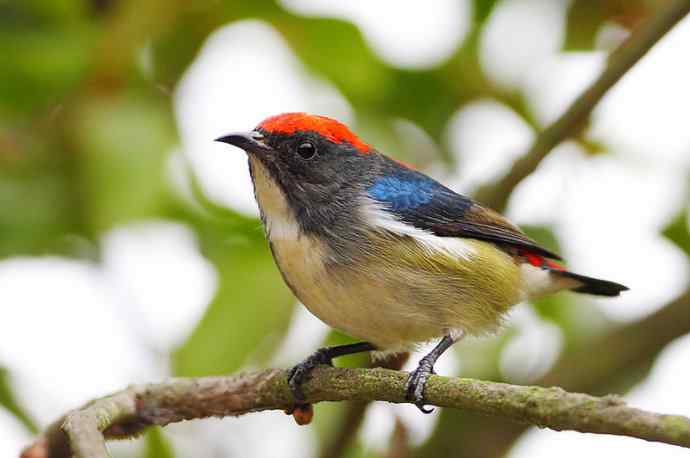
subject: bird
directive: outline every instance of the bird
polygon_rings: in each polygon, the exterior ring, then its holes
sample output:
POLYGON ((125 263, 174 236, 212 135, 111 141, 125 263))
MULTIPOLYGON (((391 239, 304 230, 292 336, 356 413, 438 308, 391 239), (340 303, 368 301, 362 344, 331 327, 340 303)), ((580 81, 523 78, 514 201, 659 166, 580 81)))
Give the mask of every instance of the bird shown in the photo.
POLYGON ((268 117, 249 132, 232 133, 215 139, 246 151, 249 169, 268 244, 285 283, 304 306, 324 323, 362 342, 321 348, 288 371, 288 384, 297 402, 306 400, 302 387, 313 369, 343 355, 371 351, 376 356, 413 350, 425 343, 439 341, 407 377, 405 398, 426 414, 432 410, 425 407, 424 388, 438 358, 463 336, 486 336, 500 329, 511 306, 563 290, 602 296, 618 296, 627 286, 570 272, 558 262, 562 259, 527 236, 519 227, 495 211, 447 187, 423 173, 376 150, 353 133, 346 125, 332 118, 300 112, 288 112, 268 117))

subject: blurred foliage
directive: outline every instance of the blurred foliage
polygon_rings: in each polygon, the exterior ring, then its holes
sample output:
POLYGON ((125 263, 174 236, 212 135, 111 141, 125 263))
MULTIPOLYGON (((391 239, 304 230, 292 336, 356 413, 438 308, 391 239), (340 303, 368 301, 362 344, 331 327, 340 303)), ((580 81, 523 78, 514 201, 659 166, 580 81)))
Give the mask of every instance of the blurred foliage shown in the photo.
POLYGON ((10 384, 10 376, 5 368, 0 367, 0 405, 16 417, 27 430, 32 433, 36 434, 39 430, 35 423, 17 402, 12 392, 10 384))
MULTIPOLYGON (((265 365, 285 335, 295 302, 273 264, 258 220, 247 218, 205 200, 192 176, 191 183, 197 202, 183 198, 170 182, 167 167, 172 153, 180 144, 169 96, 211 32, 224 25, 242 19, 263 19, 280 33, 306 69, 335 86, 352 105, 363 134, 412 163, 420 158, 394 130, 395 120, 408 119, 428 133, 439 148, 441 165, 454 161, 443 134, 449 119, 465 104, 481 98, 494 99, 509 106, 537 131, 540 127, 521 93, 497 86, 482 71, 478 49, 484 24, 489 20, 499 0, 474 0, 471 29, 449 58, 433 68, 414 70, 391 67, 371 50, 357 26, 339 19, 297 16, 272 1, 202 0, 196 2, 152 0, 0 0, 0 257, 51 254, 98 260, 102 234, 118 226, 146 219, 165 219, 186 225, 196 233, 202 254, 216 267, 219 283, 217 292, 190 337, 170 355, 175 375, 205 375, 232 372, 246 365, 265 365)), ((491 420, 464 412, 443 410, 431 439, 415 452, 414 456, 498 456, 511 445, 511 427, 497 430, 491 420), (458 450, 458 430, 466 432, 458 450)), ((631 27, 658 8, 663 0, 573 0, 568 13, 564 50, 591 50, 604 24, 631 27)), ((560 326, 568 346, 576 346, 611 327, 595 305, 568 295, 557 295, 534 303, 538 316, 560 326)), ((464 375, 501 380, 500 355, 513 334, 510 329, 493 339, 471 340, 456 350, 464 375)), ((321 444, 329 442, 343 421, 344 404, 317 405, 316 434, 321 444)), ((0 371, 0 403, 34 433, 37 427, 14 400, 6 370, 0 371)), ((147 433, 143 456, 169 458, 175 453, 159 428, 147 433)), ((663 234, 690 255, 687 210, 667 227, 663 234)), ((558 251, 558 241, 550 227, 529 227, 528 233, 548 248, 558 251)), ((355 440, 343 457, 374 456, 355 440)), ((337 360, 338 365, 363 366, 367 361, 361 354, 337 360)), ((584 137, 576 140, 586 151, 600 153, 605 148, 584 137)), ((324 344, 348 343, 350 338, 332 331, 324 344)))
POLYGON ((164 436, 160 427, 152 427, 147 430, 145 434, 145 449, 143 458, 174 458, 174 452, 170 443, 164 436))
POLYGON ((676 216, 665 228, 662 233, 666 238, 672 242, 679 248, 690 258, 690 232, 688 208, 686 208, 679 212, 676 216))

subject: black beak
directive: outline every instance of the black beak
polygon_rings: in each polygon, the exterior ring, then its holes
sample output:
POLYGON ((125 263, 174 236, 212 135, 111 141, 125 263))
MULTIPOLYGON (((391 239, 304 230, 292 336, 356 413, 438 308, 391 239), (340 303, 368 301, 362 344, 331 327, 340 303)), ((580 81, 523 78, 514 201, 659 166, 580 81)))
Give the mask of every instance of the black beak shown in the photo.
POLYGON ((249 132, 234 133, 216 138, 215 141, 226 143, 240 148, 249 153, 255 153, 272 151, 272 149, 263 142, 263 135, 258 132, 255 131, 249 132))

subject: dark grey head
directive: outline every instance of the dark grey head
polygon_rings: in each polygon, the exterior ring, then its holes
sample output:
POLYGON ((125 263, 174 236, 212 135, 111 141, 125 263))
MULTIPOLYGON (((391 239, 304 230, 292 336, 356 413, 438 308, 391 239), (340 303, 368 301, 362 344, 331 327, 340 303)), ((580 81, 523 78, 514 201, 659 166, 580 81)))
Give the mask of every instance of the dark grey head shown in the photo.
POLYGON ((271 203, 268 199, 280 199, 280 195, 269 196, 272 186, 278 188, 303 232, 324 235, 336 227, 341 231, 356 224, 358 198, 364 194, 383 165, 386 159, 360 140, 344 125, 330 118, 302 113, 286 113, 265 119, 250 133, 236 133, 221 137, 216 140, 240 147, 247 152, 256 195, 265 217, 271 203))

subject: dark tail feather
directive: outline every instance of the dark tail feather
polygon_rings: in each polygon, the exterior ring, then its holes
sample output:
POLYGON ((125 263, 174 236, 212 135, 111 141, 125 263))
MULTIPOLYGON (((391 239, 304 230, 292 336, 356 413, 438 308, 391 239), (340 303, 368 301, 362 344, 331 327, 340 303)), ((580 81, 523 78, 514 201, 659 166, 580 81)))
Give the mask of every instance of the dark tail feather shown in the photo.
POLYGON ((581 283, 583 285, 572 288, 572 291, 589 294, 603 296, 607 296, 611 297, 615 296, 619 296, 621 292, 629 289, 628 287, 614 282, 594 278, 581 275, 566 271, 552 271, 554 274, 573 279, 581 283))

